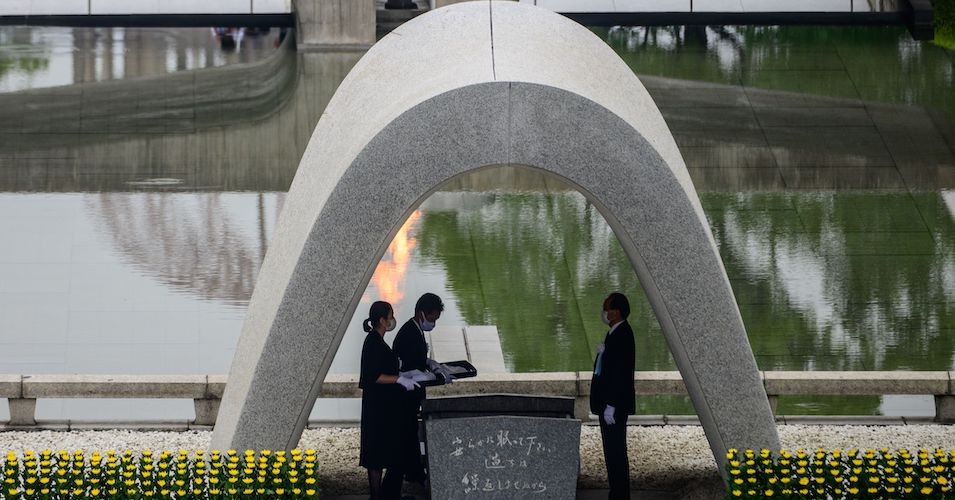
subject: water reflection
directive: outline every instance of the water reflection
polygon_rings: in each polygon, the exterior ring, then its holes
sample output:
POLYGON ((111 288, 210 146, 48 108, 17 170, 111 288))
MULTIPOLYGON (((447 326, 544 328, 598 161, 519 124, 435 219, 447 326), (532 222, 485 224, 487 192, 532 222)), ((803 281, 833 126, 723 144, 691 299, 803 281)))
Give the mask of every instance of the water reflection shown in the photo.
MULTIPOLYGON (((955 341, 949 334, 955 327, 955 287, 952 280, 955 257, 955 226, 938 194, 828 193, 733 194, 703 193, 702 200, 740 306, 759 363, 763 369, 823 370, 950 369, 955 341)), ((420 236, 422 257, 443 264, 458 298, 465 298, 464 318, 470 323, 497 324, 503 335, 509 366, 518 372, 556 366, 568 370, 586 369, 592 360, 591 348, 604 334, 598 315, 586 312, 598 307, 607 290, 619 288, 634 296, 643 297, 630 265, 606 223, 583 197, 569 189, 555 191, 553 179, 549 189, 539 185, 532 191, 464 194, 478 207, 424 212, 420 236), (563 349, 552 351, 533 348, 556 341, 563 349)), ((647 302, 635 299, 635 331, 644 336, 638 358, 639 369, 662 370, 674 368, 647 302)))
POLYGON ((366 294, 365 300, 369 302, 376 300, 383 300, 393 304, 401 303, 405 299, 404 284, 407 278, 408 267, 413 252, 417 245, 417 238, 411 236, 413 228, 421 216, 421 210, 415 210, 399 230, 378 264, 371 280, 373 286, 378 292, 378 299, 372 299, 366 294))
POLYGON ((227 193, 189 194, 163 193, 101 193, 85 197, 85 207, 122 257, 139 272, 173 288, 194 294, 205 300, 218 300, 231 305, 246 306, 286 193, 258 193, 253 200, 227 193))
POLYGON ((6 92, 114 80, 157 76, 187 70, 216 67, 259 60, 275 48, 279 37, 279 30, 244 37, 242 45, 231 51, 223 50, 210 29, 116 28, 76 28, 0 26, 0 92, 6 92))
POLYGON ((904 28, 761 26, 705 26, 662 27, 638 27, 592 28, 639 74, 660 76, 776 90, 793 91, 820 96, 859 98, 866 100, 928 106, 941 110, 951 118, 955 117, 955 64, 952 52, 930 43, 915 41, 904 28))
MULTIPOLYGON (((86 30, 0 28, 0 36, 19 36, 17 43, 0 43, 0 54, 11 54, 36 37, 69 40, 63 45, 45 42, 1 79, 19 90, 0 94, 0 311, 0 360, 10 372, 226 372, 277 213, 316 123, 332 94, 361 53, 246 52, 249 62, 212 68, 220 59, 201 55, 209 46, 208 33, 122 39, 124 51, 140 52, 148 61, 135 68, 118 54, 119 36, 86 30), (50 87, 66 66, 75 85, 50 87), (69 51, 69 66, 56 57, 69 51)), ((955 187, 952 62, 949 52, 912 41, 902 30, 706 27, 597 30, 638 72, 671 128, 701 196, 762 369, 950 369, 955 351, 955 229, 941 193, 955 187)), ((628 261, 598 211, 570 188, 533 170, 507 168, 477 172, 442 188, 406 221, 379 264, 358 310, 379 297, 394 302, 398 318, 409 317, 418 294, 434 290, 446 299, 445 324, 497 324, 509 369, 517 371, 586 370, 603 332, 598 306, 610 288, 633 296, 639 369, 674 369, 674 365, 628 261)), ((879 398, 861 398, 852 405, 821 399, 783 401, 784 411, 881 412, 879 398)), ((355 318, 331 370, 355 371, 362 334, 355 318)), ((687 404, 672 399, 645 405, 643 411, 689 411, 687 404)))

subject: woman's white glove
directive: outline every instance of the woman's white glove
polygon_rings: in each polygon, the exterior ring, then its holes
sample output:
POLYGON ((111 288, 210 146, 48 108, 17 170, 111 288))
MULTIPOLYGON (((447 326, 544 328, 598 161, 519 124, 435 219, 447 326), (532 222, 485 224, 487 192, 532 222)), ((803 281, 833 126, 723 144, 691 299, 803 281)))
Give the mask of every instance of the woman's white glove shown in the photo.
POLYGON ((603 413, 603 419, 607 425, 614 425, 615 421, 614 417, 615 409, 612 405, 607 405, 603 413))
POLYGON ((420 386, 420 384, 409 377, 401 376, 397 379, 397 383, 404 387, 406 391, 411 391, 420 386))
POLYGON ((434 374, 443 376, 447 384, 448 383, 452 383, 453 376, 449 369, 446 366, 431 359, 428 359, 428 364, 429 368, 434 374))

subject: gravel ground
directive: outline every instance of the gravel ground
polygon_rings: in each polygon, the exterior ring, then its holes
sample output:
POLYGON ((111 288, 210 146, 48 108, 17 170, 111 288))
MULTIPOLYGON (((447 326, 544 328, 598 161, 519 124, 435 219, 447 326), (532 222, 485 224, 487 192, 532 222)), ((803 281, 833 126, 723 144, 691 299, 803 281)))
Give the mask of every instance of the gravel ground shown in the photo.
MULTIPOLYGON (((717 469, 700 426, 669 426, 660 427, 631 426, 628 431, 633 489, 679 491, 682 498, 705 498, 722 497, 717 469)), ((843 448, 933 448, 955 449, 955 426, 929 425, 879 426, 781 425, 778 429, 783 447, 790 449, 843 448)), ((40 431, 18 432, 0 432, 0 450, 50 449, 85 450, 130 449, 179 450, 208 449, 211 432, 74 431, 70 432, 40 431)), ((314 448, 319 451, 322 491, 329 494, 362 493, 366 486, 365 470, 357 466, 359 429, 330 427, 306 430, 299 445, 303 448, 314 448)), ((606 479, 598 428, 590 426, 583 426, 580 446, 582 466, 577 486, 582 489, 606 488, 606 479)))

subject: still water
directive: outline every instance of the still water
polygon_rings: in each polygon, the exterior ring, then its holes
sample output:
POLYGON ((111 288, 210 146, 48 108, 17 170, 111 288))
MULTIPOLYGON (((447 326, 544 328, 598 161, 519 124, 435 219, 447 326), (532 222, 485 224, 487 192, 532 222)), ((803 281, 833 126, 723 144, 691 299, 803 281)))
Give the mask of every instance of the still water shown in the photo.
MULTIPOLYGON (((277 46, 277 32, 247 38, 237 49, 224 50, 208 30, 3 28, 0 36, 0 373, 226 373, 256 275, 299 159, 324 106, 360 54, 298 54, 277 46)), ((882 28, 706 28, 594 29, 639 75, 660 107, 686 159, 735 292, 759 366, 768 370, 952 370, 955 345, 955 89, 953 53, 910 39, 903 30, 882 28)), ((445 325, 497 325, 509 371, 587 370, 604 332, 598 310, 608 290, 622 290, 632 298, 638 370, 675 369, 658 326, 615 237, 592 204, 559 181, 514 167, 478 173, 442 188, 410 217, 380 263, 331 370, 357 371, 362 309, 379 297, 395 303, 400 319, 409 316, 417 295, 431 290, 446 299, 445 325)), ((99 401, 39 401, 39 418, 159 418, 189 415, 191 404, 159 401, 104 406, 99 401)), ((781 413, 932 414, 931 398, 794 398, 781 401, 781 413)), ((649 413, 691 412, 682 398, 644 398, 642 411, 649 413)), ((354 410, 343 404, 320 418, 354 410)))

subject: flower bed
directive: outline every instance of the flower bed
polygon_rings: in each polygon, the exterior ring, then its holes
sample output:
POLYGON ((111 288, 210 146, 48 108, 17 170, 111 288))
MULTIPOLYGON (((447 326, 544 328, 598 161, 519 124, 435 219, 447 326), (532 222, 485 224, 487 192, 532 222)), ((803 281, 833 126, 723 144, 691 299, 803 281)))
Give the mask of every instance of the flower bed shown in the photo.
POLYGON ((801 450, 793 452, 783 450, 776 454, 764 449, 760 451, 731 449, 727 454, 728 498, 829 498, 833 499, 862 498, 903 499, 910 498, 955 499, 952 482, 955 471, 955 449, 948 453, 940 449, 930 452, 924 449, 914 453, 904 449, 893 452, 885 448, 878 450, 840 450, 808 452, 801 450))
POLYGON ((86 453, 80 449, 74 452, 45 450, 38 453, 28 449, 20 456, 12 451, 8 452, 0 477, 3 481, 0 497, 11 500, 86 499, 221 499, 244 498, 289 498, 318 499, 319 491, 316 470, 316 454, 314 450, 270 451, 246 451, 243 455, 232 449, 223 454, 215 450, 207 454, 203 450, 155 453, 148 449, 135 456, 130 450, 120 453, 114 451, 86 453))

